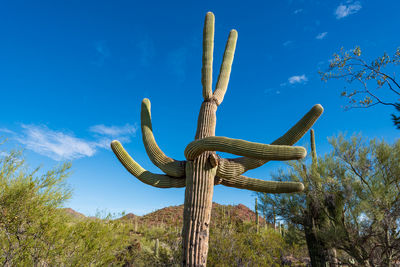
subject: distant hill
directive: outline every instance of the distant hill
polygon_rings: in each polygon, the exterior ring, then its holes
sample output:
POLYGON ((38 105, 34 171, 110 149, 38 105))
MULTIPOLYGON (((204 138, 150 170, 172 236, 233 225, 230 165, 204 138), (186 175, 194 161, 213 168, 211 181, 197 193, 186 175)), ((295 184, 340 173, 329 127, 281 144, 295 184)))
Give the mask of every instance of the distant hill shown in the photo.
MULTIPOLYGON (((183 222, 183 204, 178 206, 170 206, 150 213, 142 216, 138 216, 132 213, 128 214, 116 220, 121 220, 135 222, 133 221, 137 220, 138 224, 144 224, 148 226, 166 225, 173 226, 177 226, 181 227, 183 222)), ((228 205, 221 205, 217 203, 213 203, 211 219, 211 225, 213 222, 213 220, 219 221, 222 216, 228 217, 234 222, 255 221, 255 213, 250 209, 243 204, 235 205, 236 206, 228 205)), ((265 222, 260 216, 260 223, 265 222)))
MULTIPOLYGON (((144 224, 148 226, 158 226, 160 225, 181 227, 183 222, 183 204, 178 206, 171 206, 163 208, 142 216, 139 216, 132 213, 129 213, 115 220, 120 220, 134 223, 136 219, 138 224, 144 224)), ((222 217, 229 218, 233 222, 255 221, 255 213, 246 206, 242 204, 234 205, 222 205, 217 203, 213 203, 211 219, 211 223, 220 221, 222 217)), ((74 219, 91 218, 70 208, 63 208, 63 210, 74 219)), ((259 220, 262 225, 264 223, 264 219, 260 216, 259 220)))
POLYGON ((86 217, 85 215, 74 210, 70 208, 64 208, 60 209, 62 210, 72 217, 72 218, 77 219, 81 219, 86 217))

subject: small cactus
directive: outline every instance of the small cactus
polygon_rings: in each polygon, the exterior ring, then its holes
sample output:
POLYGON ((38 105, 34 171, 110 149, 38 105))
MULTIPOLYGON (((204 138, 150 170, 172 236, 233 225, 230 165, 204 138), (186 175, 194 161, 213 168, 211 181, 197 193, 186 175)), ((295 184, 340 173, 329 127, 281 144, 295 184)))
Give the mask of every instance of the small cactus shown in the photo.
POLYGON ((138 220, 136 216, 134 219, 134 230, 136 234, 138 231, 138 220))
POLYGON ((256 219, 255 217, 256 228, 257 234, 259 231, 259 218, 258 209, 257 198, 255 198, 255 215, 256 219))
POLYGON ((157 259, 159 256, 159 239, 156 239, 155 242, 154 251, 154 255, 157 259))

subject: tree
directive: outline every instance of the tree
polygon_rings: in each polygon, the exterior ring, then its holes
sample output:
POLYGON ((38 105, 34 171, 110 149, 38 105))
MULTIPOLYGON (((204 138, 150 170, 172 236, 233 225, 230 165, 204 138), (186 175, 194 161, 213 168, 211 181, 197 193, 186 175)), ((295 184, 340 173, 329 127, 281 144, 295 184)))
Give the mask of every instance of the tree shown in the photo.
POLYGON ((324 176, 328 179, 334 179, 332 185, 337 193, 334 197, 343 203, 337 213, 329 212, 330 227, 323 233, 330 242, 356 260, 359 266, 391 266, 400 260, 400 197, 399 193, 400 185, 400 139, 392 145, 375 139, 368 142, 359 136, 354 136, 348 141, 342 136, 330 140, 334 149, 332 153, 325 158, 326 166, 324 176))
POLYGON ((307 174, 304 162, 291 162, 288 172, 280 171, 278 175, 273 175, 278 181, 293 180, 303 181, 305 186, 305 195, 287 195, 263 196, 276 207, 278 216, 304 230, 311 259, 311 251, 319 242, 327 252, 327 256, 331 258, 334 247, 337 251, 337 257, 340 262, 354 266, 390 266, 400 259, 400 198, 399 194, 400 184, 400 139, 391 146, 383 141, 372 140, 368 142, 358 136, 354 136, 348 141, 342 135, 338 137, 329 139, 334 151, 318 159, 317 176, 307 174), (317 242, 309 243, 307 236, 307 222, 306 218, 314 221, 312 234, 317 242))
POLYGON ((278 216, 290 225, 297 225, 304 233, 312 266, 317 267, 321 266, 325 267, 327 263, 332 263, 333 267, 336 263, 334 257, 335 251, 328 244, 320 234, 321 229, 328 227, 328 220, 324 205, 322 204, 329 194, 324 188, 323 178, 319 175, 314 132, 312 129, 310 132, 311 150, 311 164, 306 164, 306 161, 290 162, 289 164, 291 168, 287 174, 281 170, 278 175, 274 177, 281 181, 292 180, 301 182, 305 185, 304 194, 298 195, 277 195, 273 196, 263 193, 258 194, 262 206, 273 207, 270 211, 274 212, 273 216, 278 216))
MULTIPOLYGON (((352 85, 354 81, 361 87, 356 89, 348 88, 341 92, 341 96, 346 97, 349 103, 344 109, 359 108, 368 108, 377 105, 393 106, 398 114, 400 111, 400 85, 396 80, 394 73, 394 69, 400 62, 400 48, 397 49, 393 56, 390 56, 386 53, 379 57, 369 63, 361 57, 361 51, 360 47, 356 47, 353 51, 346 51, 342 48, 339 53, 333 55, 333 59, 330 62, 328 70, 325 72, 319 71, 322 80, 326 81, 330 79, 342 79, 352 85)), ((395 126, 400 130, 400 117, 393 113, 391 116, 395 126)))
POLYGON ((229 35, 223 58, 222 64, 214 93, 212 89, 212 74, 214 27, 214 15, 210 12, 206 15, 203 34, 203 56, 202 79, 204 101, 201 106, 197 126, 195 140, 188 145, 185 150, 186 161, 178 161, 166 156, 158 146, 153 135, 151 122, 150 107, 150 102, 147 98, 142 101, 141 124, 143 141, 148 155, 152 162, 163 171, 166 175, 155 174, 145 170, 136 162, 132 159, 119 142, 115 140, 111 144, 112 149, 120 161, 130 173, 144 183, 161 188, 182 187, 186 186, 184 208, 183 239, 183 266, 205 266, 207 259, 210 219, 213 190, 214 184, 218 184, 261 192, 277 193, 290 192, 300 192, 303 188, 303 184, 296 182, 287 182, 283 183, 266 181, 242 176, 244 172, 261 166, 270 160, 293 160, 303 158, 307 152, 301 147, 292 147, 308 130, 322 113, 323 109, 321 105, 316 105, 295 125, 285 134, 269 145, 222 137, 215 137, 216 113, 218 107, 222 102, 227 89, 237 38, 237 32, 233 29, 229 35), (215 151, 227 152, 244 157, 230 159, 220 158, 215 151))

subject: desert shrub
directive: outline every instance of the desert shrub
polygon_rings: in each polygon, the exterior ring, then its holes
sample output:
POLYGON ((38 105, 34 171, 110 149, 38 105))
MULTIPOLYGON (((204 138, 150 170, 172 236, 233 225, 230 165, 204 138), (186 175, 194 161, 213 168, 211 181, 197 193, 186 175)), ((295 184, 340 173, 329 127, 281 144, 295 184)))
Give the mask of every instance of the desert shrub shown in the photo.
POLYGON ((284 247, 284 242, 282 237, 278 232, 273 229, 263 228, 257 233, 255 225, 253 222, 241 222, 229 223, 228 220, 224 227, 221 223, 219 227, 212 227, 210 233, 210 244, 208 258, 208 266, 280 266, 281 258, 281 254, 284 247))
POLYGON ((139 233, 136 233, 135 238, 137 242, 136 250, 131 250, 131 259, 124 263, 128 266, 180 266, 182 254, 181 235, 174 227, 151 227, 141 226, 139 229, 139 233), (158 238, 159 242, 158 254, 155 253, 155 243, 158 238))
POLYGON ((7 266, 64 266, 68 265, 85 266, 98 266, 108 264, 119 265, 126 258, 117 258, 117 254, 128 246, 129 238, 127 226, 115 221, 89 218, 81 219, 74 219, 67 215, 64 210, 60 209, 64 203, 71 195, 71 191, 65 182, 71 167, 71 163, 65 163, 40 175, 39 167, 30 172, 21 152, 11 151, 3 154, 0 160, 0 265, 7 266))

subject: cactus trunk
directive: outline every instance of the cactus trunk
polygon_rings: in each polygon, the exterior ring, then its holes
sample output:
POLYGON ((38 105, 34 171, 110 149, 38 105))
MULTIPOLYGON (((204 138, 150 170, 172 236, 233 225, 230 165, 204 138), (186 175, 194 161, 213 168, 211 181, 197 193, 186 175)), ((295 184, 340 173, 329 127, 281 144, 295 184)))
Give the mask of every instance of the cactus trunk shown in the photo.
MULTIPOLYGON (((186 166, 186 185, 184 209, 183 236, 183 266, 206 266, 208 249, 209 229, 212 205, 212 200, 214 184, 214 180, 216 173, 216 167, 211 165, 209 158, 213 152, 205 152, 192 161, 187 161, 186 166)), ((216 118, 216 105, 212 102, 204 102, 202 104, 198 120, 198 125, 195 140, 210 136, 214 136, 215 132, 216 118)))
POLYGON ((208 248, 209 228, 211 213, 215 171, 212 170, 210 164, 208 162, 208 153, 205 153, 192 162, 187 162, 186 169, 187 173, 184 209, 183 236, 183 266, 206 266, 208 248))

